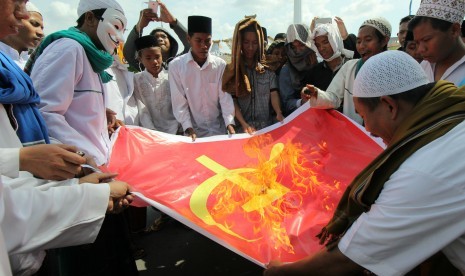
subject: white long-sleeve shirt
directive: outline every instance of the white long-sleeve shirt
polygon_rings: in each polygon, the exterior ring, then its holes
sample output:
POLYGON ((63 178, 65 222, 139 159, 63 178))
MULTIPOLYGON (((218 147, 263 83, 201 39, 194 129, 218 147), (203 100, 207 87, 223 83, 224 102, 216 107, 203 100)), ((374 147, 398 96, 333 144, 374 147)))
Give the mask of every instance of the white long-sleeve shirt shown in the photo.
POLYGON ((104 100, 105 95, 103 85, 99 75, 94 72, 82 46, 74 40, 66 38, 62 38, 50 44, 38 58, 31 73, 31 78, 41 99, 39 107, 49 129, 49 135, 62 143, 76 146, 94 158, 97 165, 102 165, 108 161, 110 146, 104 100))
POLYGON ((361 125, 363 122, 362 118, 356 113, 353 101, 353 87, 358 59, 350 60, 345 63, 334 77, 326 91, 320 90, 318 92, 317 100, 313 96, 310 100, 310 106, 316 108, 323 108, 333 109, 339 108, 343 100, 343 114, 344 114, 361 125))
POLYGON ((139 73, 135 74, 134 81, 134 92, 140 112, 140 126, 171 134, 176 134, 179 128, 179 124, 175 117, 174 117, 171 99, 171 95, 167 71, 163 69, 156 78, 145 70, 139 73))
POLYGON ((24 51, 20 53, 15 49, 8 45, 0 41, 0 51, 7 55, 9 57, 23 70, 29 58, 29 55, 27 51, 24 51))
POLYGON ((118 57, 114 57, 114 63, 105 71, 114 77, 110 82, 103 84, 106 93, 105 101, 106 107, 117 113, 115 117, 128 125, 139 125, 139 113, 134 94, 134 73, 129 71, 126 64, 121 64, 118 57))
MULTIPOLYGON (((79 180, 73 179, 62 181, 47 181, 35 178, 29 172, 19 171, 19 152, 22 145, 9 120, 4 106, 0 103, 0 125, 3 129, 0 133, 0 232, 5 233, 6 242, 0 238, 0 258, 4 258, 1 253, 10 254, 11 265, 14 272, 23 271, 34 272, 40 268, 44 255, 41 249, 88 243, 94 241, 102 224, 108 202, 109 192, 108 185, 77 185, 79 180), (5 207, 3 200, 12 203, 5 207), (13 240, 15 251, 7 247, 12 245, 13 240), (5 249, 8 253, 2 252, 2 242, 5 249), (16 192, 12 190, 26 190, 26 192, 16 192), (11 221, 2 219, 11 216, 11 221), (75 236, 74 231, 81 233, 75 236), (9 211, 13 214, 3 214, 9 211), (26 233, 29 237, 21 236, 26 233), (42 213, 47 210, 51 213, 42 213), (52 224, 42 226, 39 224, 52 224), (63 189, 70 185, 69 189, 63 189), (46 228, 52 226, 52 230, 46 228), (61 187, 59 190, 54 187, 61 187), (3 188, 6 192, 2 193, 3 188)), ((2 268, 10 268, 10 263, 3 267, 4 260, 0 260, 2 266, 0 275, 8 275, 2 268)))
POLYGON ((465 133, 465 122, 462 122, 447 133, 419 149, 403 162, 384 184, 381 193, 369 210, 361 215, 351 226, 344 235, 338 245, 342 253, 358 264, 378 275, 404 275, 425 260, 441 250, 452 264, 465 274, 465 173, 465 164, 460 153, 465 151, 463 140, 465 133))
POLYGON ((234 104, 230 94, 222 91, 222 76, 226 65, 225 61, 218 57, 209 54, 206 62, 200 67, 194 60, 191 51, 171 61, 169 69, 169 78, 174 115, 181 124, 184 131, 192 126, 198 137, 203 137, 226 134, 226 126, 230 124, 234 124, 234 104))

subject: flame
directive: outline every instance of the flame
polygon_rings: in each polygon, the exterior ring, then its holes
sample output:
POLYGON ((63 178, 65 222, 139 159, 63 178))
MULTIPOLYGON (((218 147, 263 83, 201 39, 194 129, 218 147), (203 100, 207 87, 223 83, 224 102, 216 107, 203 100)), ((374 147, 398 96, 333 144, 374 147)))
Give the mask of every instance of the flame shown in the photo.
POLYGON ((258 160, 256 164, 251 164, 247 167, 253 169, 241 174, 246 180, 242 183, 234 183, 227 180, 212 191, 212 195, 215 195, 215 200, 210 211, 211 216, 218 222, 228 229, 232 229, 236 226, 230 221, 241 221, 236 219, 227 219, 232 216, 236 217, 240 214, 253 225, 252 231, 254 236, 266 236, 274 249, 294 254, 295 253, 285 226, 285 220, 300 211, 304 203, 304 196, 311 192, 320 203, 321 211, 332 212, 335 208, 334 204, 329 203, 333 197, 334 191, 339 189, 340 182, 335 181, 329 185, 319 181, 316 170, 321 166, 322 162, 329 154, 326 143, 322 142, 315 147, 311 147, 305 151, 303 145, 290 142, 275 144, 271 135, 261 135, 250 139, 243 149, 245 154, 258 160))
POLYGON ((119 44, 116 50, 117 55, 119 59, 122 64, 127 64, 127 62, 124 56, 123 51, 124 45, 123 43, 119 43, 119 44))

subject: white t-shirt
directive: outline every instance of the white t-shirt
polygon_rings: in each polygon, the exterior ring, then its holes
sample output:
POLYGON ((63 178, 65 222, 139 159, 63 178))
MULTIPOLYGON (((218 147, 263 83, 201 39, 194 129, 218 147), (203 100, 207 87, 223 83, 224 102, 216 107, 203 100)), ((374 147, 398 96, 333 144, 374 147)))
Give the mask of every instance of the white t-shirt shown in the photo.
POLYGON ((428 258, 441 250, 448 257, 452 264, 465 273, 465 163, 462 156, 465 151, 465 123, 464 121, 446 134, 420 149, 406 160, 385 184, 380 195, 369 211, 361 215, 349 229, 339 243, 339 248, 344 255, 365 268, 379 275, 402 275, 408 272, 428 258))

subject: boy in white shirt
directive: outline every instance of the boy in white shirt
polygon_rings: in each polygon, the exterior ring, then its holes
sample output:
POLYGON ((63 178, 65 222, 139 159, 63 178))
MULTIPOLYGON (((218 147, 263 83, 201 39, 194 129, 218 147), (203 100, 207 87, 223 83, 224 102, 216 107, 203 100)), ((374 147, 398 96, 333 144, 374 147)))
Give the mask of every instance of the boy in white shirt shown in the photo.
POLYGON ((167 133, 174 134, 178 133, 180 129, 180 125, 174 116, 171 100, 171 95, 168 77, 168 72, 164 68, 163 63, 162 50, 157 39, 153 36, 149 35, 138 38, 135 42, 137 51, 137 59, 144 66, 145 70, 134 75, 134 93, 139 110, 140 126, 147 128, 156 130, 167 133))

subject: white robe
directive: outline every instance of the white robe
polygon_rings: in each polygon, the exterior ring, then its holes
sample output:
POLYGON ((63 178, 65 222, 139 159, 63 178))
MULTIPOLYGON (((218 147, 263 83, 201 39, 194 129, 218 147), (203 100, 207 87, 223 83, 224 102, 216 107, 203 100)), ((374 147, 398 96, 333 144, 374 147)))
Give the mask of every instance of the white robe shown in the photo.
POLYGON ((106 107, 117 113, 115 117, 128 125, 139 125, 139 113, 134 94, 134 85, 133 81, 135 73, 128 71, 126 64, 122 64, 117 57, 114 57, 114 63, 105 71, 114 77, 110 82, 103 84, 106 94, 105 103, 106 107))
POLYGON ((353 86, 355 78, 355 72, 359 59, 354 60, 350 60, 345 63, 336 74, 332 80, 326 91, 320 90, 319 89, 317 98, 312 97, 310 100, 310 106, 317 108, 338 109, 343 100, 343 113, 351 119, 360 124, 363 124, 363 119, 356 113, 353 101, 353 86))
POLYGON ((2 267, 0 271, 0 275, 6 275, 3 254, 13 254, 11 261, 13 271, 27 271, 34 272, 39 268, 44 256, 43 249, 88 243, 93 242, 97 236, 105 215, 109 194, 109 186, 105 184, 96 184, 76 185, 79 181, 75 179, 57 182, 41 180, 33 177, 29 172, 19 172, 19 152, 22 145, 10 123, 4 106, 0 103, 0 125, 2 129, 0 137, 0 228, 6 240, 0 239, 0 255, 2 267), (79 232, 78 236, 74 232, 79 232))
POLYGON ((0 41, 0 51, 6 55, 10 58, 23 70, 29 58, 29 55, 27 51, 24 51, 20 53, 15 49, 8 45, 0 41))
POLYGON ((146 70, 135 74, 134 81, 134 92, 140 112, 140 126, 151 129, 167 133, 173 134, 177 133, 180 125, 174 116, 173 111, 168 77, 168 73, 166 70, 162 69, 156 78, 146 70))
POLYGON ((110 142, 108 133, 104 99, 104 91, 103 84, 98 74, 94 72, 83 48, 79 43, 72 39, 64 38, 51 43, 38 58, 31 73, 31 78, 41 99, 39 106, 41 112, 49 129, 49 135, 62 143, 76 146, 86 153, 93 157, 98 166, 105 164, 108 160, 110 148, 110 142))

